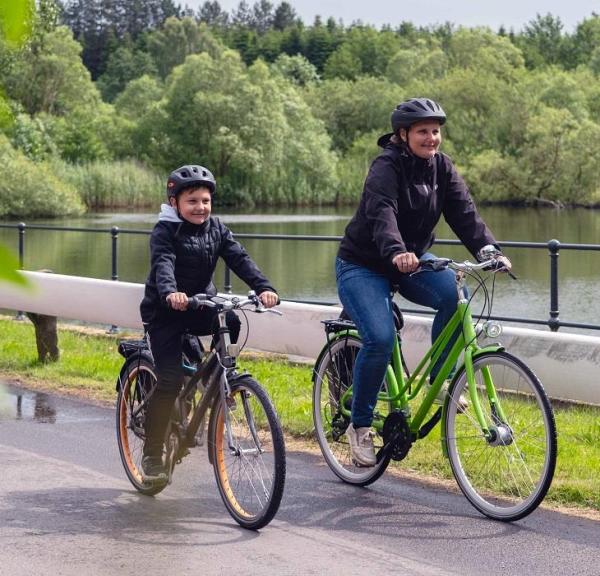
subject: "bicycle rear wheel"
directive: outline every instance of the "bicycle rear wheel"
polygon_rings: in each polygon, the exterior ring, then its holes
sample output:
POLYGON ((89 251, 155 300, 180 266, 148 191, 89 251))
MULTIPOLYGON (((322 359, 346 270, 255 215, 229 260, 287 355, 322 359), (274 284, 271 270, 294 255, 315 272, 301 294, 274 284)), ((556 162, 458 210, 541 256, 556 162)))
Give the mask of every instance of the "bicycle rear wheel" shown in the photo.
POLYGON ((554 473, 557 450, 556 429, 551 405, 539 380, 525 364, 508 353, 496 352, 482 355, 475 359, 473 364, 478 398, 491 433, 486 439, 475 416, 472 400, 466 409, 460 410, 458 402, 461 392, 468 398, 466 374, 463 367, 452 385, 446 405, 447 411, 445 430, 448 455, 453 473, 463 493, 475 508, 485 515, 496 520, 513 521, 530 514, 541 502, 549 489, 554 473), (489 397, 486 388, 485 379, 491 380, 504 418, 489 397))
POLYGON ((232 393, 226 400, 226 415, 221 397, 217 397, 211 414, 209 426, 209 449, 220 494, 229 513, 243 527, 257 530, 270 522, 278 510, 283 493, 286 471, 285 448, 283 433, 274 408, 265 391, 254 379, 244 376, 230 383, 232 393))
POLYGON ((147 404, 156 384, 156 377, 153 364, 145 358, 129 358, 126 368, 122 373, 116 408, 116 430, 120 456, 128 478, 135 488, 142 493, 148 495, 155 495, 164 489, 167 484, 149 484, 144 482, 141 465, 143 444, 145 439, 145 434, 144 430, 147 404))
MULTIPOLYGON (((351 335, 334 341, 326 347, 315 366, 313 374, 313 418, 317 439, 323 455, 331 470, 342 480, 351 484, 365 486, 375 481, 383 474, 389 463, 390 457, 384 457, 374 467, 361 467, 354 464, 345 431, 350 423, 350 419, 341 413, 340 401, 345 391, 352 388, 353 372, 357 354, 362 346, 361 340, 351 335)), ((389 403, 378 402, 376 412, 383 419, 389 412, 389 403)), ((383 446, 383 439, 378 434, 373 438, 376 452, 383 446)))

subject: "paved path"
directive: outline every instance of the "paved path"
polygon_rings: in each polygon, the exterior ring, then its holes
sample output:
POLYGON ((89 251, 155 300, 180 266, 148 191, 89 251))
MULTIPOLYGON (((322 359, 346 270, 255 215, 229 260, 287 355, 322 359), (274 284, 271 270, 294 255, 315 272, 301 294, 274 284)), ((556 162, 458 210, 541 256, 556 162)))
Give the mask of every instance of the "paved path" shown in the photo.
POLYGON ((258 533, 240 529, 224 510, 203 448, 194 451, 177 470, 173 485, 154 499, 137 494, 125 478, 116 447, 113 410, 55 396, 12 388, 0 401, 0 548, 0 575, 162 575, 342 575, 386 573, 429 576, 448 575, 600 575, 600 523, 542 510, 515 524, 501 524, 481 517, 461 495, 385 476, 367 490, 345 485, 336 480, 318 456, 290 452, 288 456, 288 480, 280 512, 270 525, 258 533))

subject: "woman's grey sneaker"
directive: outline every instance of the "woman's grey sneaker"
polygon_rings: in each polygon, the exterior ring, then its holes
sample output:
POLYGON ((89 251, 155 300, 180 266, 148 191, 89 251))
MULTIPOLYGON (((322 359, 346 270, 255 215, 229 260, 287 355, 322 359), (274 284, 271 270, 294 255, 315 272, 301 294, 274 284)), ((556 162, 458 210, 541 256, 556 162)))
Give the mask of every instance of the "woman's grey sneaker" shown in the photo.
POLYGON ((349 441, 353 461, 360 466, 369 467, 373 466, 377 463, 373 442, 373 433, 370 427, 360 427, 355 429, 351 422, 346 431, 346 435, 349 441))

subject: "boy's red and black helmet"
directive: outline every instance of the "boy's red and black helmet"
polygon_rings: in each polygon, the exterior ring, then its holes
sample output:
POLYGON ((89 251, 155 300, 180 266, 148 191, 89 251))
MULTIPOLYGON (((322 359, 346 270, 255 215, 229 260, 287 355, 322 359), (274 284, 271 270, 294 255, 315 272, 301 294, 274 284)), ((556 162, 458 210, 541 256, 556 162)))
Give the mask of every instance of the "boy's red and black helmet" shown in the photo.
POLYGON ((197 165, 185 165, 171 172, 168 178, 166 189, 168 198, 175 197, 183 190, 190 187, 204 186, 210 190, 211 194, 214 194, 216 189, 216 181, 212 173, 205 167, 197 165))

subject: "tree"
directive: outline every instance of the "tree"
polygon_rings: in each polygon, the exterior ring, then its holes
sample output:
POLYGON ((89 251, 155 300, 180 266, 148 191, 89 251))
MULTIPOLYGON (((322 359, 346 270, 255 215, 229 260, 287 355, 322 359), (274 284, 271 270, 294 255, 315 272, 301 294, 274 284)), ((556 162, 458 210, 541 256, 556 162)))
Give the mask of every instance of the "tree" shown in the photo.
POLYGON ((61 25, 55 30, 45 35, 42 45, 32 44, 20 54, 18 65, 10 76, 6 80, 7 89, 12 98, 22 103, 28 113, 33 114, 41 112, 63 115, 81 106, 93 109, 100 101, 99 94, 81 60, 81 46, 73 39, 71 31, 61 25))
POLYGON ((252 11, 251 25, 259 34, 263 34, 272 27, 274 15, 273 14, 273 5, 267 0, 260 0, 254 4, 252 11))
POLYGON ((304 50, 303 55, 316 67, 319 72, 323 71, 325 63, 336 47, 336 41, 332 34, 325 28, 321 25, 317 25, 317 18, 315 18, 315 26, 307 30, 304 36, 304 50))
POLYGON ((562 203, 595 204, 599 202, 600 178, 596 167, 600 159, 600 151, 587 145, 588 139, 600 138, 600 126, 587 120, 579 123, 568 110, 560 110, 541 106, 524 128, 524 141, 521 151, 513 157, 489 149, 474 157, 465 175, 477 193, 485 193, 486 198, 498 201, 518 201, 532 204, 562 203))
POLYGON ((295 11, 289 3, 284 1, 279 4, 275 10, 273 17, 273 27, 277 30, 282 31, 290 27, 294 26, 297 20, 297 16, 295 11))
POLYGON ((592 17, 585 20, 578 25, 572 38, 573 48, 573 67, 579 64, 590 62, 598 48, 600 48, 600 16, 594 12, 592 17))
POLYGON ((111 55, 108 60, 105 72, 101 75, 96 83, 105 100, 110 102, 114 100, 130 81, 145 74, 153 75, 157 75, 157 68, 151 55, 146 52, 139 50, 125 44, 118 47, 111 55))
POLYGON ((397 86, 384 79, 364 76, 354 81, 338 79, 326 80, 318 84, 310 85, 306 97, 314 115, 323 121, 332 139, 335 149, 345 153, 358 137, 367 132, 377 131, 381 134, 391 131, 390 124, 391 112, 402 98, 402 93, 397 86))
POLYGON ((275 61, 273 67, 285 77, 294 83, 300 86, 306 86, 314 82, 319 82, 319 76, 314 66, 305 58, 299 54, 295 56, 289 56, 286 54, 281 54, 275 61))
POLYGON ((336 191, 335 158, 329 149, 330 141, 321 122, 315 119, 294 86, 280 75, 271 73, 268 66, 260 60, 247 69, 236 52, 226 51, 214 58, 206 53, 192 55, 168 77, 165 97, 137 123, 153 161, 166 168, 186 162, 190 156, 202 158, 218 177, 221 201, 272 202, 290 202, 297 203, 333 199, 336 191))
POLYGON ((147 110, 157 104, 162 98, 164 94, 164 86, 156 77, 145 75, 130 82, 122 92, 118 96, 115 101, 115 108, 118 114, 126 118, 134 121, 143 117, 147 110))
POLYGON ((555 65, 561 63, 563 48, 563 35, 562 33, 563 25, 559 17, 554 17, 549 13, 544 16, 537 14, 535 19, 525 26, 522 36, 522 42, 519 43, 522 49, 527 66, 531 68, 540 66, 546 64, 555 65))
POLYGON ((245 0, 241 0, 236 8, 233 12, 231 18, 233 25, 238 27, 247 28, 251 27, 252 23, 252 13, 250 8, 248 4, 245 0))
POLYGON ((428 42, 420 39, 415 42, 411 48, 403 49, 399 50, 388 62, 385 75, 390 80, 400 85, 405 85, 416 78, 426 81, 434 81, 443 78, 447 72, 449 67, 448 56, 433 42, 428 42))
POLYGON ((66 0, 62 16, 64 24, 71 28, 75 37, 83 46, 83 60, 94 80, 104 72, 111 50, 115 48, 113 39, 122 40, 126 35, 135 41, 141 33, 159 28, 167 18, 180 15, 180 10, 174 5, 173 0, 66 0))
POLYGON ((475 28, 471 29, 461 28, 450 38, 448 46, 448 55, 450 67, 470 68, 485 71, 497 77, 502 77, 509 81, 516 71, 522 69, 524 65, 523 57, 519 49, 512 44, 508 38, 496 35, 486 28, 475 28))
POLYGON ((167 20, 162 29, 149 34, 146 42, 148 51, 152 56, 160 77, 165 79, 174 67, 182 63, 188 55, 205 51, 214 56, 223 50, 223 46, 213 35, 206 24, 202 23, 198 24, 191 18, 180 19, 172 17, 167 20))
POLYGON ((198 11, 198 20, 205 23, 209 26, 214 27, 223 28, 228 24, 229 16, 227 12, 222 9, 218 1, 214 0, 215 1, 205 1, 198 11))

